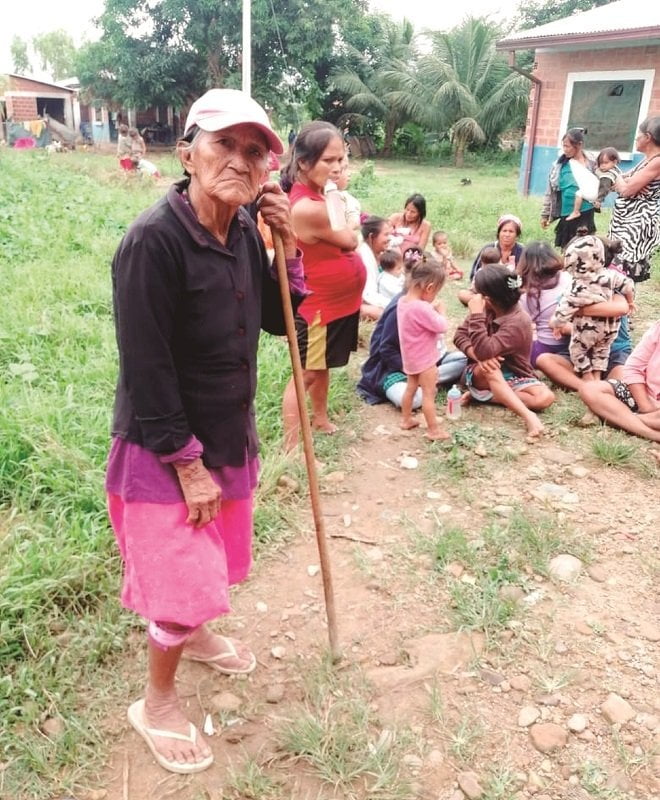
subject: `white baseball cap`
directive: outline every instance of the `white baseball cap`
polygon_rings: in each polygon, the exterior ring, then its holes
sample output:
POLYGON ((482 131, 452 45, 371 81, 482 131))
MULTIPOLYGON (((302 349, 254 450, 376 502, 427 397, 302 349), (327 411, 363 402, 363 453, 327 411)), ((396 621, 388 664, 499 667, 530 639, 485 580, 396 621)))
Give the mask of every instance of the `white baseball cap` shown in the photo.
POLYGON ((247 94, 239 90, 227 89, 211 89, 193 103, 187 117, 184 132, 184 136, 188 133, 192 126, 196 125, 203 130, 209 132, 219 131, 235 125, 248 124, 255 126, 263 133, 267 140, 271 151, 277 154, 282 154, 285 150, 283 144, 272 128, 267 115, 263 108, 247 94))

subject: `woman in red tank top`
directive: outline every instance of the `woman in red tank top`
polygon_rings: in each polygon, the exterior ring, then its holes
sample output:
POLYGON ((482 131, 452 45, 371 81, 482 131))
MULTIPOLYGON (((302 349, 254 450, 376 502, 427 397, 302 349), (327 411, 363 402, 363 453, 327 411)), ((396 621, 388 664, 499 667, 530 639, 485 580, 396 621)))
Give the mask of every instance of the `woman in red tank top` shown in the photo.
MULTIPOLYGON (((345 146, 340 132, 330 123, 315 121, 304 126, 297 137, 289 163, 283 172, 283 182, 289 189, 293 223, 303 255, 307 287, 311 293, 299 307, 296 317, 298 340, 304 371, 304 382, 312 403, 312 423, 315 430, 324 433, 333 433, 337 429, 328 416, 329 368, 345 366, 352 351, 357 349, 359 314, 362 292, 366 279, 366 270, 360 258, 355 252, 358 242, 356 234, 346 223, 339 193, 334 191, 326 198, 323 193, 326 183, 339 177, 345 155, 345 146)), ((289 381, 284 394, 283 415, 286 448, 291 449, 297 444, 300 424, 293 382, 289 381)))

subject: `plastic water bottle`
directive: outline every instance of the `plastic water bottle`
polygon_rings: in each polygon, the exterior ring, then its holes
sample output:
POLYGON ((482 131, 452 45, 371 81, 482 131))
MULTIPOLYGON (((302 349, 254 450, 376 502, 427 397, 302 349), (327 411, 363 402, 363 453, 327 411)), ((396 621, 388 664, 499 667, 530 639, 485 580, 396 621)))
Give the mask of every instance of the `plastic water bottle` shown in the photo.
POLYGON ((448 419, 455 420, 459 419, 461 416, 461 406, 460 401, 463 394, 456 384, 447 392, 447 400, 446 415, 448 419))

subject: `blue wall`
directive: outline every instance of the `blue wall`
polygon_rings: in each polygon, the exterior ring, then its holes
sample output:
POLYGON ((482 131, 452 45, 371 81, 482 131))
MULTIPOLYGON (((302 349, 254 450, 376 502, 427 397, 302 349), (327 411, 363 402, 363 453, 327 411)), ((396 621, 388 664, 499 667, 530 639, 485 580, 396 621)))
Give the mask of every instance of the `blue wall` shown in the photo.
MULTIPOLYGON (((549 172, 560 151, 557 147, 535 146, 533 156, 529 191, 530 195, 543 195, 546 191, 549 172)), ((520 173, 518 188, 522 194, 524 182, 524 173, 527 155, 527 144, 524 144, 521 156, 520 173)), ((624 173, 630 169, 644 157, 640 154, 635 154, 632 160, 621 162, 620 166, 624 173)), ((616 197, 615 193, 610 193, 603 205, 612 206, 616 197)))

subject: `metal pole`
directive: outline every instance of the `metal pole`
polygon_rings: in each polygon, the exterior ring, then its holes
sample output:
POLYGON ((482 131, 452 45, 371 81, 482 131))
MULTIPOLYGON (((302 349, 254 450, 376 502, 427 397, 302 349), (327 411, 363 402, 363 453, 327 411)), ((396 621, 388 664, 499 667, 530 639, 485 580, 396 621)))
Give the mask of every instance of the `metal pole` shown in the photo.
POLYGON ((251 96, 251 0, 243 0, 242 9, 242 91, 251 96))

